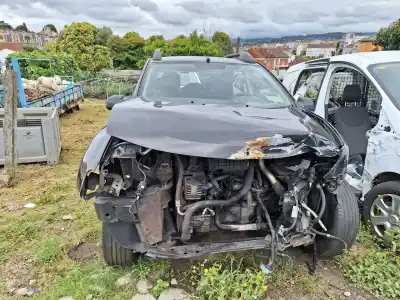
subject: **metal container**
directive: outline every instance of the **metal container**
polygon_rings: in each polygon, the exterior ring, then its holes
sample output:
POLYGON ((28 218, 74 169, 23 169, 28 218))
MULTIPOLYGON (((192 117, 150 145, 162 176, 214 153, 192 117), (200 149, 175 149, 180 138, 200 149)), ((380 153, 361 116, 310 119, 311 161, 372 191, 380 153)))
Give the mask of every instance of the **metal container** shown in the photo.
MULTIPOLYGON (((47 107, 35 108, 18 108, 17 117, 17 137, 16 141, 17 145, 17 162, 20 163, 46 162, 50 164, 58 163, 61 150, 61 139, 59 117, 57 107, 47 107)), ((4 153, 5 149, 4 144, 4 133, 3 129, 4 121, 4 108, 0 108, 0 165, 4 165, 4 153)))

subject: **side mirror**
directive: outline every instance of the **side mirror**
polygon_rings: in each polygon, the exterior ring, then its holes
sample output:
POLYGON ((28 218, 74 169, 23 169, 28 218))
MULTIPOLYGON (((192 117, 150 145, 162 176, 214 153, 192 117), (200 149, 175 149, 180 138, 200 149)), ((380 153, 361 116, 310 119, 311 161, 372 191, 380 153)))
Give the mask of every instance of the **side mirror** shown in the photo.
POLYGON ((109 110, 111 110, 115 104, 116 104, 123 101, 124 95, 113 95, 109 97, 108 97, 106 101, 106 108, 109 110))
POLYGON ((303 107, 308 110, 313 111, 315 110, 315 104, 316 104, 314 100, 309 98, 304 97, 297 95, 297 99, 295 98, 297 103, 301 105, 303 107))

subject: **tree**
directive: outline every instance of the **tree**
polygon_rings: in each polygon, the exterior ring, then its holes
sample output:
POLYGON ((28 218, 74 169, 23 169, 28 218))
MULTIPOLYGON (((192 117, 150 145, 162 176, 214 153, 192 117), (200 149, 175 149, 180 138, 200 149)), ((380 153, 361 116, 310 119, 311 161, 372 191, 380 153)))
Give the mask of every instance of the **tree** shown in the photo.
POLYGON ((104 27, 96 29, 95 40, 95 44, 100 45, 106 46, 109 39, 113 34, 112 29, 109 27, 105 27, 104 25, 104 27))
POLYGON ((81 72, 78 66, 72 57, 64 53, 49 53, 45 51, 39 50, 35 50, 28 52, 15 52, 9 55, 7 58, 8 61, 13 56, 20 58, 25 57, 35 58, 42 59, 50 59, 53 61, 45 60, 20 60, 19 64, 23 78, 30 79, 36 79, 41 76, 48 76, 50 77, 55 75, 64 76, 73 76, 75 80, 80 80, 81 72))
POLYGON ((25 23, 24 21, 22 25, 18 25, 15 29, 17 31, 21 31, 28 32, 28 29, 25 23))
POLYGON ((110 38, 107 44, 111 51, 111 55, 113 62, 114 67, 121 69, 136 69, 139 67, 138 63, 143 60, 144 54, 145 39, 135 32, 128 32, 122 37, 116 35, 111 37, 110 38))
POLYGON ((0 29, 5 29, 12 30, 13 28, 10 24, 3 22, 5 21, 0 21, 0 29))
POLYGON ((42 31, 46 28, 48 28, 53 32, 57 33, 58 32, 56 28, 53 24, 48 24, 44 26, 42 30, 42 31))
POLYGON ((60 52, 60 45, 58 41, 51 41, 49 42, 44 45, 44 49, 46 52, 55 53, 60 52))
POLYGON ((63 35, 59 42, 59 51, 66 53, 74 58, 80 68, 84 71, 88 71, 95 72, 109 66, 109 63, 111 58, 109 49, 105 46, 95 45, 95 41, 96 27, 90 23, 84 22, 74 22, 69 26, 65 27, 63 35), (99 53, 103 56, 100 59, 99 53))
POLYGON ((145 63, 147 58, 152 57, 156 49, 160 49, 161 53, 163 56, 168 55, 168 44, 167 42, 162 35, 153 35, 148 38, 145 42, 143 57, 137 62, 137 68, 142 69, 145 63))
POLYGON ((207 39, 206 39, 205 35, 201 34, 199 35, 196 30, 191 33, 189 37, 178 37, 172 40, 168 50, 168 55, 173 56, 222 56, 222 52, 219 46, 215 43, 207 39))
POLYGON ((227 55, 232 53, 233 51, 232 41, 228 34, 218 31, 214 33, 214 34, 212 37, 212 41, 217 44, 220 48, 223 55, 227 55))
POLYGON ((388 27, 384 28, 384 27, 380 29, 376 37, 375 44, 377 46, 381 46, 385 50, 400 50, 400 19, 398 19, 398 20, 389 25, 388 27))

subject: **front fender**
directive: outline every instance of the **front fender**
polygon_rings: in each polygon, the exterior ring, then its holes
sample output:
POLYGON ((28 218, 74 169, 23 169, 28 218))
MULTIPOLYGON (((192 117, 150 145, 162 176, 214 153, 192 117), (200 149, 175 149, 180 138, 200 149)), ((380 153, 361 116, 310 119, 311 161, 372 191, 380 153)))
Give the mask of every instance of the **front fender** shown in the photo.
POLYGON ((79 195, 82 199, 86 200, 86 194, 88 189, 91 189, 91 187, 88 183, 88 178, 90 174, 97 169, 111 140, 111 136, 106 132, 106 126, 96 135, 89 145, 80 163, 77 176, 77 186, 79 195))

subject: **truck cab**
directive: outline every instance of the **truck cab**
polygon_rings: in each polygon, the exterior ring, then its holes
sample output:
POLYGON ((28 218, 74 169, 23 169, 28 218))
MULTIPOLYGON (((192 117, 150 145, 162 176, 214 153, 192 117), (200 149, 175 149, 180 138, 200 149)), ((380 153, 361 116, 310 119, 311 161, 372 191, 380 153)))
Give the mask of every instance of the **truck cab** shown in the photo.
POLYGON ((290 68, 282 83, 300 104, 329 121, 345 139, 349 147, 349 163, 347 169, 346 179, 352 187, 355 194, 359 196, 363 216, 371 225, 378 236, 386 239, 386 230, 400 227, 400 86, 398 78, 400 71, 400 51, 386 51, 380 52, 360 53, 336 56, 329 58, 318 59, 299 64, 290 68))

